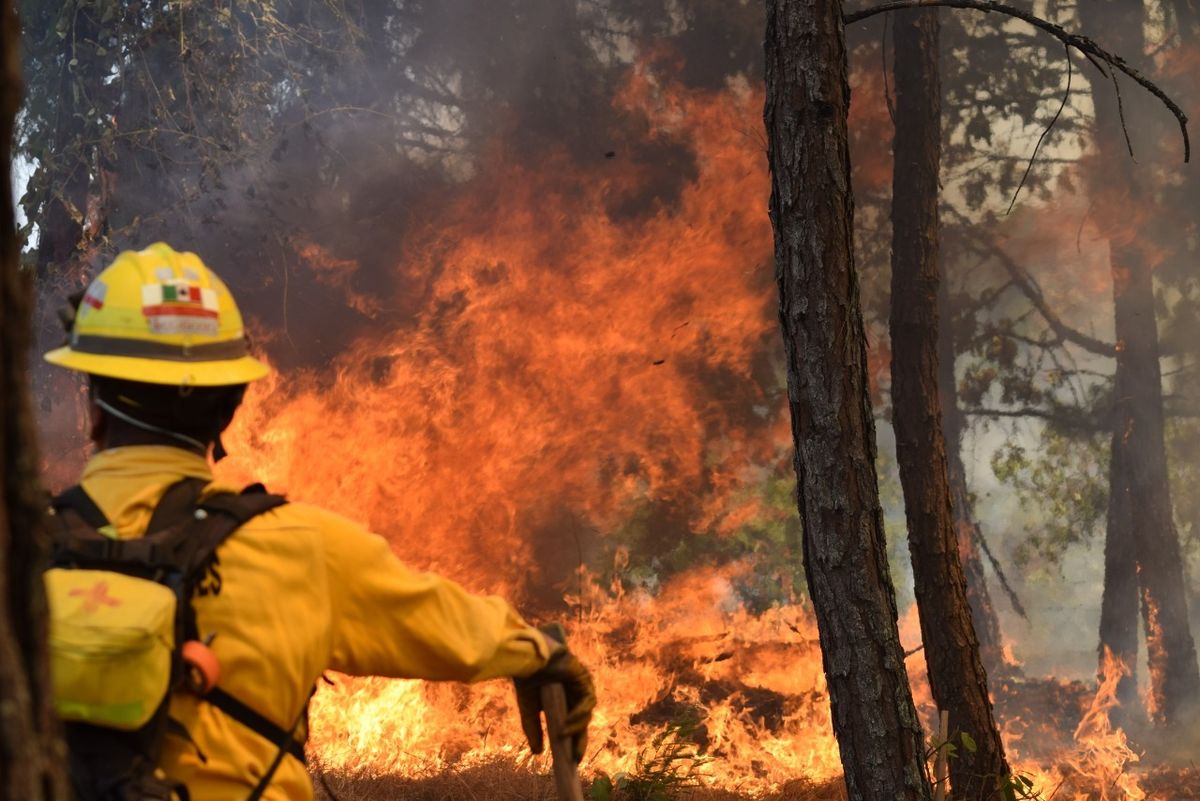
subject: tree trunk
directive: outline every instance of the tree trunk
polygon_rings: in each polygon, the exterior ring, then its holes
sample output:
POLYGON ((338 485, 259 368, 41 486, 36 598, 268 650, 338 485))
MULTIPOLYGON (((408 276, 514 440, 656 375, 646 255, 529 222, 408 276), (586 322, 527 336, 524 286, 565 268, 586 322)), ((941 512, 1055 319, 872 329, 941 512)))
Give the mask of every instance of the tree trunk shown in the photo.
POLYGON ((767 0, 765 117, 772 182, 771 211, 788 381, 806 574, 817 622, 831 702, 834 731, 839 742, 849 801, 930 799, 930 788, 923 757, 923 738, 911 695, 897 628, 897 611, 888 567, 875 467, 876 446, 866 367, 866 346, 853 253, 853 213, 847 132, 849 93, 841 0, 767 0))
MULTIPOLYGON (((1104 572, 1100 622, 1100 674, 1104 674, 1108 654, 1120 661, 1128 671, 1118 684, 1117 697, 1121 705, 1114 715, 1114 720, 1121 725, 1128 725, 1142 718, 1137 694, 1138 622, 1138 592, 1137 563, 1131 511, 1131 490, 1126 442, 1123 432, 1114 432, 1111 438, 1109 475, 1110 479, 1106 529, 1104 572)), ((1113 396, 1118 398, 1128 394, 1121 384, 1125 376, 1118 370, 1113 396)))
POLYGON ((957 355, 944 268, 939 270, 938 305, 940 320, 938 331, 938 389, 942 410, 942 429, 944 435, 952 509, 960 556, 966 578, 967 593, 979 646, 980 657, 987 673, 994 677, 1001 673, 1013 673, 1017 669, 1005 658, 1000 624, 988 587, 981 556, 980 540, 982 535, 974 513, 973 500, 968 486, 962 455, 965 421, 958 404, 955 364, 957 355))
POLYGON ((937 8, 895 14, 896 125, 892 214, 893 227, 891 316, 893 421, 914 575, 914 586, 931 689, 937 708, 948 712, 951 737, 965 731, 976 743, 976 749, 960 748, 949 766, 954 797, 966 800, 982 799, 995 789, 996 778, 1010 774, 995 722, 969 605, 952 510, 938 389, 939 175, 941 149, 939 47, 940 24, 937 8))
POLYGON ((20 270, 10 185, 13 125, 20 99, 19 35, 15 12, 8 0, 0 0, 0 51, 3 55, 0 78, 0 171, 0 336, 0 574, 0 801, 37 801, 67 798, 59 767, 65 761, 49 688, 45 643, 46 609, 41 576, 41 518, 45 503, 37 483, 37 462, 32 434, 33 424, 27 389, 30 288, 29 276, 20 270))
MULTIPOLYGON (((1126 150, 1117 99, 1106 83, 1096 79, 1094 96, 1099 164, 1107 168, 1092 179, 1093 204, 1100 230, 1113 232, 1109 239, 1117 349, 1114 394, 1112 476, 1117 482, 1110 489, 1109 529, 1106 541, 1106 593, 1114 594, 1102 603, 1109 616, 1103 620, 1101 648, 1128 649, 1129 630, 1137 625, 1129 619, 1128 586, 1130 565, 1122 561, 1131 550, 1136 556, 1135 572, 1141 604, 1150 678, 1148 710, 1155 722, 1171 724, 1181 721, 1185 708, 1200 700, 1200 671, 1190 630, 1180 545, 1174 523, 1165 448, 1162 382, 1151 262, 1137 238, 1137 226, 1130 224, 1130 215, 1147 212, 1154 201, 1126 150)), ((1122 0, 1093 0, 1079 8, 1087 27, 1114 31, 1115 47, 1131 64, 1144 61, 1143 4, 1122 0)), ((1140 99, 1125 101, 1132 105, 1130 120, 1149 119, 1135 111, 1140 99)))

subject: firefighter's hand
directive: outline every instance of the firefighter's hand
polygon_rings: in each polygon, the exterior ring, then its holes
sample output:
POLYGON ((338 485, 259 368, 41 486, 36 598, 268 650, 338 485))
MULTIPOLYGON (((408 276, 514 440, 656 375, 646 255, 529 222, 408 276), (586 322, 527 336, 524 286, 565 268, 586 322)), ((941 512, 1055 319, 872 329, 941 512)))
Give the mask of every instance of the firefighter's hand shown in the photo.
POLYGON ((541 688, 546 685, 561 684, 565 692, 567 708, 563 733, 572 738, 572 754, 576 763, 582 761, 586 749, 587 731, 596 702, 594 686, 589 670, 565 647, 561 626, 553 625, 540 628, 553 648, 550 659, 544 667, 528 677, 514 679, 522 727, 533 754, 541 754, 543 747, 541 688))

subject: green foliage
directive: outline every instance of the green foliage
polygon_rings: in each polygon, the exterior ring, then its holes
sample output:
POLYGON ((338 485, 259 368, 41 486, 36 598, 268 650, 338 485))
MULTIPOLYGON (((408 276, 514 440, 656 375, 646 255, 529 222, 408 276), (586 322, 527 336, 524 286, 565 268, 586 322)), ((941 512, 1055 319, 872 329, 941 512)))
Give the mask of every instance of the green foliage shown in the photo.
MULTIPOLYGON (((1041 791, 1035 788, 1035 783, 1029 775, 1019 771, 1006 775, 997 777, 993 791, 988 797, 989 801, 1044 801, 1041 791)), ((969 733, 963 731, 941 742, 936 736, 930 736, 928 746, 925 755, 927 763, 932 763, 940 756, 947 760, 957 758, 959 747, 969 753, 975 753, 978 745, 969 733)))
POLYGON ((997 801, 1043 801, 1044 797, 1042 791, 1036 787, 1033 778, 1027 774, 1018 771, 998 778, 995 790, 991 797, 997 801))
MULTIPOLYGON (((802 561, 801 528, 796 505, 796 479, 790 461, 790 442, 780 444, 771 462, 749 469, 741 486, 714 502, 721 489, 700 487, 696 497, 683 499, 642 497, 631 504, 619 524, 605 534, 608 550, 595 566, 602 571, 615 564, 613 578, 629 589, 639 588, 652 592, 675 575, 702 566, 727 565, 738 561, 750 568, 740 572, 733 585, 739 597, 752 612, 795 601, 805 590, 802 561), (698 507, 706 503, 718 509, 716 515, 700 513, 698 507), (611 554, 615 550, 621 552, 621 558, 613 561, 611 554)), ((724 469, 718 440, 710 452, 710 467, 717 473, 724 469)), ((777 377, 781 391, 783 377, 777 377)))
POLYGON ((1101 435, 1084 438, 1069 437, 1047 427, 1041 433, 1036 451, 1010 441, 993 455, 992 469, 1001 482, 1013 487, 1022 508, 1032 513, 1039 525, 1027 529, 1015 552, 1016 560, 1023 566, 1036 565, 1058 568, 1067 549, 1075 544, 1089 543, 1101 529, 1106 516, 1108 492, 1108 454, 1107 439, 1101 435))
POLYGON ((926 762, 933 762, 939 755, 943 755, 947 760, 956 758, 960 747, 969 753, 976 753, 977 745, 974 738, 964 731, 951 736, 945 740, 941 740, 935 735, 930 735, 925 754, 926 762))
POLYGON ((593 781, 589 793, 590 801, 671 801, 680 797, 680 792, 700 786, 698 770, 713 759, 699 755, 692 740, 697 724, 695 720, 681 720, 670 724, 653 738, 648 746, 639 752, 634 773, 619 773, 613 778, 601 774, 593 781))
POLYGON ((80 240, 63 243, 84 250, 94 243, 105 247, 110 236, 147 236, 136 229, 150 221, 168 224, 183 208, 222 187, 223 172, 273 143, 278 131, 277 117, 286 102, 294 100, 305 75, 345 54, 359 38, 339 0, 312 0, 301 11, 267 0, 233 3, 196 3, 185 0, 157 3, 129 3, 118 0, 67 0, 58 4, 27 0, 21 4, 27 96, 18 132, 17 153, 35 166, 21 202, 29 224, 80 240), (65 216, 75 231, 55 222, 65 216))

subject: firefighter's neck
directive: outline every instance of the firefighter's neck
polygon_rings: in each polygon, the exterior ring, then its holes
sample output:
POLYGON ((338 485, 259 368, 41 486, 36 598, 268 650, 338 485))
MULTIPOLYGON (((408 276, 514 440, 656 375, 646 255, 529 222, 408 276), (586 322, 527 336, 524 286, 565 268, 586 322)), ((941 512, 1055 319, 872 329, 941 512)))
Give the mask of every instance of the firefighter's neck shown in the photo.
POLYGON ((93 408, 91 438, 97 449, 101 451, 114 448, 143 445, 165 446, 177 448, 204 457, 208 456, 208 447, 202 449, 168 435, 144 430, 108 415, 101 410, 93 408))

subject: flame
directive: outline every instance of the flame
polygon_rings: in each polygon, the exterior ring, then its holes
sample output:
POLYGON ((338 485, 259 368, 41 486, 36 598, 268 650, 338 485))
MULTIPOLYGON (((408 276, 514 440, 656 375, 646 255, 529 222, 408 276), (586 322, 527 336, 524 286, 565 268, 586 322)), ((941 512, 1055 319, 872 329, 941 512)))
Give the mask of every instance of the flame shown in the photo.
MULTIPOLYGON (((762 97, 737 80, 716 94, 683 90, 636 69, 613 111, 644 118, 646 140, 690 152, 690 174, 680 185, 659 186, 636 156, 585 163, 552 151, 536 167, 508 157, 498 141, 470 178, 432 198, 396 249, 393 281, 360 282, 357 261, 317 242, 297 237, 295 250, 312 276, 370 321, 370 331, 322 369, 297 370, 254 384, 227 440, 234 455, 220 465, 223 479, 256 481, 352 516, 387 536, 404 561, 460 579, 475 590, 500 592, 545 616, 568 614, 569 642, 594 672, 600 696, 584 770, 587 774, 634 772, 648 743, 667 726, 691 720, 681 732, 708 761, 697 767, 702 781, 758 797, 796 779, 833 780, 841 773, 815 625, 807 607, 793 600, 754 612, 738 587, 761 572, 752 555, 633 582, 618 532, 642 508, 667 510, 650 522, 651 535, 682 547, 698 536, 727 537, 789 517, 763 499, 764 465, 786 465, 790 444, 778 362, 763 138, 743 132, 745 119, 757 119, 762 97), (607 554, 614 561, 604 576, 591 571, 607 554)), ((311 753, 318 770, 360 777, 427 776, 497 760, 545 770, 524 745, 509 685, 499 681, 473 687, 338 676, 313 699, 311 753)), ((1051 755, 1019 754, 1041 787, 1076 787, 1074 798, 1144 798, 1127 769, 1138 758, 1107 718, 1115 699, 1115 671, 1108 671, 1068 750, 1051 755)), ((914 650, 907 663, 922 716, 935 716, 922 656, 914 650)), ((1031 725, 1018 721, 1006 732, 1013 753, 1019 753, 1031 725)), ((915 608, 901 624, 909 651, 920 642, 915 608)))
POLYGON ((1119 704, 1117 692, 1122 677, 1129 674, 1129 669, 1107 649, 1105 649, 1099 685, 1087 705, 1074 731, 1072 744, 1056 751, 1047 758, 1031 755, 1022 741, 1035 725, 1019 719, 1007 722, 1002 732, 1008 753, 1016 756, 1016 772, 1030 780, 1033 787, 1041 791, 1043 796, 1078 801, 1141 801, 1147 797, 1138 776, 1132 771, 1141 758, 1132 748, 1123 730, 1112 724, 1110 714, 1119 704))
POLYGON ((1164 639, 1159 605, 1156 598, 1149 592, 1142 589, 1142 601, 1146 613, 1144 621, 1148 671, 1151 679, 1146 689, 1144 702, 1147 713, 1154 720, 1162 718, 1166 703, 1163 678, 1167 670, 1167 652, 1163 645, 1164 639))
MULTIPOLYGON (((305 270, 369 319, 372 330, 324 369, 277 374, 253 387, 227 440, 234 455, 220 466, 227 481, 261 480, 293 497, 347 513, 388 537, 406 562, 509 597, 548 616, 569 613, 569 641, 594 672, 600 695, 585 772, 635 772, 639 753, 663 728, 692 718, 685 735, 709 761, 698 767, 702 779, 749 792, 767 791, 794 777, 833 778, 840 774, 815 626, 803 606, 787 603, 753 614, 737 588, 760 574, 752 556, 676 574, 638 589, 587 570, 611 552, 613 576, 628 573, 627 553, 612 533, 646 505, 669 512, 654 537, 728 536, 795 516, 763 498, 764 464, 786 466, 790 431, 781 392, 763 137, 744 131, 744 120, 758 118, 762 97, 738 80, 716 94, 680 90, 639 69, 615 101, 615 113, 642 116, 649 141, 685 149, 694 165, 690 178, 678 187, 653 187, 647 165, 617 157, 582 166, 565 154, 548 153, 536 167, 508 157, 498 142, 472 178, 432 200, 397 250, 394 270, 404 296, 368 295, 352 259, 312 240, 295 240, 305 270)), ((337 676, 313 698, 311 748, 317 766, 346 776, 422 776, 502 758, 533 765, 505 681, 467 687, 337 676)), ((791 577, 777 576, 785 598, 791 577)))
MULTIPOLYGON (((354 514, 391 537, 408 562, 519 597, 525 585, 563 580, 578 563, 578 549, 555 530, 567 515, 586 533, 613 529, 640 502, 674 504, 690 530, 738 524, 736 497, 761 478, 755 466, 775 460, 782 405, 767 395, 753 371, 769 370, 775 336, 765 164, 757 142, 741 132, 741 122, 761 104, 758 95, 737 84, 716 97, 663 90, 650 75, 638 73, 617 101, 619 108, 647 116, 652 140, 686 137, 698 171, 669 208, 655 200, 634 217, 623 206, 644 204, 640 165, 606 161, 582 168, 553 153, 535 170, 495 152, 483 161, 492 167, 457 189, 401 247, 395 268, 409 292, 423 280, 424 305, 408 318, 389 317, 388 309, 411 305, 411 298, 380 299, 371 332, 321 372, 297 372, 256 385, 228 438, 240 456, 224 469, 230 480, 261 479, 293 496, 354 514)), ((325 282, 347 288, 349 269, 340 257, 303 246, 325 282)))
MULTIPOLYGON (((790 777, 833 778, 841 773, 838 751, 833 737, 816 631, 808 615, 797 607, 777 608, 756 616, 737 603, 726 571, 701 571, 681 577, 658 594, 610 592, 589 580, 588 597, 575 599, 578 616, 569 625, 569 641, 593 671, 601 694, 584 771, 611 774, 636 772, 636 758, 653 736, 671 723, 692 719, 695 723, 685 731, 699 752, 713 759, 698 769, 702 779, 751 791, 768 791, 790 777)), ((500 681, 474 687, 338 677, 314 697, 312 747, 319 769, 354 776, 429 776, 506 757, 519 764, 545 764, 529 755, 519 728, 510 686, 500 681)))

